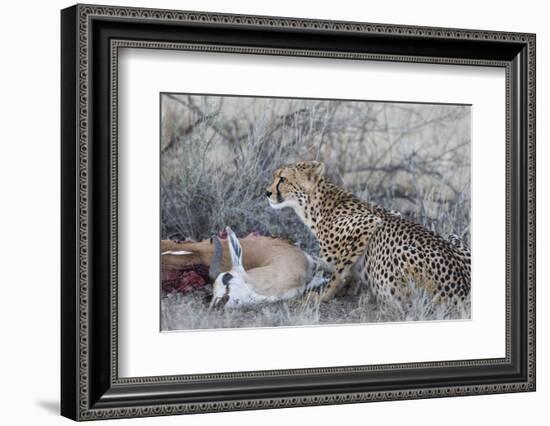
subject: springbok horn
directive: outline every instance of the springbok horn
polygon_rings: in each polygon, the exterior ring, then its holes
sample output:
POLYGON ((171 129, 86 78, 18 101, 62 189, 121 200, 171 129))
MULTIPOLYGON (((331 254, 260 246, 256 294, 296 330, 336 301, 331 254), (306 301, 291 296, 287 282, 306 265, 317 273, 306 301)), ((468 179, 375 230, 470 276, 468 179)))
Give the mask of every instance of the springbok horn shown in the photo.
POLYGON ((212 281, 215 281, 221 271, 221 263, 223 251, 222 245, 217 235, 213 235, 212 239, 214 246, 214 251, 211 263, 209 269, 209 276, 212 281))

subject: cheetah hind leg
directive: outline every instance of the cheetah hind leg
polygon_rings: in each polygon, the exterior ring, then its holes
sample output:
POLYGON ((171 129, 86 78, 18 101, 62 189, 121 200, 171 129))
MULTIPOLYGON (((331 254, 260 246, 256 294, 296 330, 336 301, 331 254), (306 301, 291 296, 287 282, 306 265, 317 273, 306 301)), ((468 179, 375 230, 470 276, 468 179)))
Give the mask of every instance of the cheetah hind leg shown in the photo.
POLYGON ((373 297, 372 290, 368 280, 364 279, 362 269, 362 263, 357 259, 354 264, 346 281, 347 285, 346 287, 347 291, 346 294, 350 296, 358 296, 364 288, 369 292, 371 297, 373 297))

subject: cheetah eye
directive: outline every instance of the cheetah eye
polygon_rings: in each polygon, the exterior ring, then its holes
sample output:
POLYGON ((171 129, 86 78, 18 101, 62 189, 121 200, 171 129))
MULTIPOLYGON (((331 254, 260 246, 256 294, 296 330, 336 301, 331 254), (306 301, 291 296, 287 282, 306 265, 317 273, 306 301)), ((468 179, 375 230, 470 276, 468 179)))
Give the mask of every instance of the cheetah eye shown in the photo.
POLYGON ((283 182, 287 179, 285 177, 281 176, 280 176, 279 180, 280 178, 280 182, 283 182))

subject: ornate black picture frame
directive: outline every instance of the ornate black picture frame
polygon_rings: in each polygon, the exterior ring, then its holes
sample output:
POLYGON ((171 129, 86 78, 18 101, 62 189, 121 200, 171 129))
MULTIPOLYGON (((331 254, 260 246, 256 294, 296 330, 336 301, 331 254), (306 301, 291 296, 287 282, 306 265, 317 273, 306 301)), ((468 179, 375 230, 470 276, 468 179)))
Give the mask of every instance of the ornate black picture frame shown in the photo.
POLYGON ((75 420, 84 420, 255 409, 529 391, 535 391, 535 34, 517 33, 220 14, 86 5, 76 5, 61 12, 62 90, 61 188, 62 192, 61 375, 61 414, 75 420), (118 377, 117 338, 117 103, 117 54, 120 47, 189 50, 363 60, 487 66, 506 69, 506 230, 506 319, 506 356, 502 358, 421 363, 353 366, 327 366, 323 368, 177 376, 122 378, 118 377))

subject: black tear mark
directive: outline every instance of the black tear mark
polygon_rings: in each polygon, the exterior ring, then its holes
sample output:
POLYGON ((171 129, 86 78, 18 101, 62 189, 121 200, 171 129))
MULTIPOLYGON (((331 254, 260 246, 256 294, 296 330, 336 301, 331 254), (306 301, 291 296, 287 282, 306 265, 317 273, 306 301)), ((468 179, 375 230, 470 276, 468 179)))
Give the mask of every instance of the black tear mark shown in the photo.
POLYGON ((278 204, 283 202, 282 195, 279 189, 279 185, 286 180, 282 177, 280 177, 279 180, 276 185, 276 196, 278 204))

